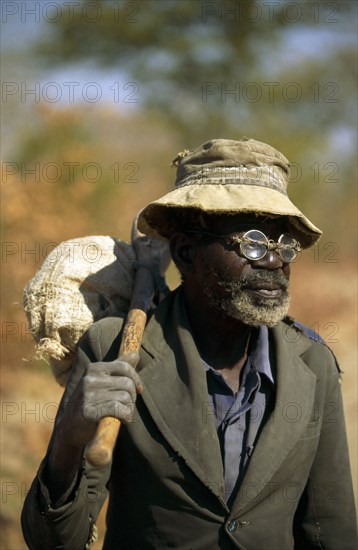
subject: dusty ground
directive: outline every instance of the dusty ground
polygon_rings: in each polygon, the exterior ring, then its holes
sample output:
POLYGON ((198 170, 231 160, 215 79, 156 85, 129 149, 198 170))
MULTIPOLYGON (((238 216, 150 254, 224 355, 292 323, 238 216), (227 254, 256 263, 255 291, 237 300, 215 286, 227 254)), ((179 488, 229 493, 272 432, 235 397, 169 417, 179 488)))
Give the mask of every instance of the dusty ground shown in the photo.
MULTIPOLYGON (((6 338, 3 337, 3 351, 1 377, 2 393, 2 429, 1 433, 2 457, 1 550, 21 550, 27 548, 22 538, 19 523, 20 512, 26 492, 29 488, 37 467, 45 451, 52 428, 53 420, 62 391, 53 379, 48 367, 41 363, 21 359, 30 357, 32 346, 30 338, 26 333, 26 326, 20 323, 16 334, 10 335, 8 326, 6 338)), ((355 274, 354 267, 342 267, 344 262, 331 263, 322 261, 317 262, 313 256, 308 256, 305 262, 296 263, 293 279, 293 297, 291 313, 299 319, 317 330, 328 342, 339 358, 344 373, 342 385, 350 449, 354 486, 357 487, 357 374, 356 335, 357 331, 356 314, 355 274)), ((103 513, 99 522, 100 533, 104 534, 103 513)), ((94 547, 101 548, 101 541, 94 547)))

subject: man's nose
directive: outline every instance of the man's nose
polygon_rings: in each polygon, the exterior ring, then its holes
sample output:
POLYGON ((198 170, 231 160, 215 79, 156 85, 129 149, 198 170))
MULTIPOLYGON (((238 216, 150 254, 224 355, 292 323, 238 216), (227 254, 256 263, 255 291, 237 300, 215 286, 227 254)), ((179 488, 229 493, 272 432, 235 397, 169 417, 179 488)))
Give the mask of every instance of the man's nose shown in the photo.
POLYGON ((284 263, 279 254, 274 250, 268 250, 264 257, 258 260, 253 260, 252 263, 254 267, 273 270, 283 267, 284 263))

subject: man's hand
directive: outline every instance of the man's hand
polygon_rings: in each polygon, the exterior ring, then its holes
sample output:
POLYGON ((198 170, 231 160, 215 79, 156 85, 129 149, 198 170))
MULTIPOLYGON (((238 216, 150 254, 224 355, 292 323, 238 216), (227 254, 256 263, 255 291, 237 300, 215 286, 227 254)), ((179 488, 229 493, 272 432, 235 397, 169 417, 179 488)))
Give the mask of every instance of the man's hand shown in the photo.
POLYGON ((97 362, 89 364, 85 374, 79 383, 70 401, 67 405, 60 423, 60 429, 62 436, 72 442, 85 446, 94 436, 97 425, 101 418, 108 416, 114 417, 125 423, 131 422, 133 415, 137 394, 143 392, 143 387, 139 375, 134 369, 139 359, 138 353, 131 353, 111 362, 97 362), (68 428, 71 432, 66 434, 68 428))
POLYGON ((134 368, 138 362, 140 356, 136 353, 131 353, 111 362, 100 362, 90 363, 87 367, 85 375, 81 378, 73 394, 58 418, 54 438, 49 456, 46 474, 46 483, 51 495, 51 499, 55 500, 66 491, 75 477, 81 465, 84 448, 94 437, 99 420, 106 416, 112 416, 125 423, 131 422, 133 415, 137 394, 144 390, 139 376, 134 368))

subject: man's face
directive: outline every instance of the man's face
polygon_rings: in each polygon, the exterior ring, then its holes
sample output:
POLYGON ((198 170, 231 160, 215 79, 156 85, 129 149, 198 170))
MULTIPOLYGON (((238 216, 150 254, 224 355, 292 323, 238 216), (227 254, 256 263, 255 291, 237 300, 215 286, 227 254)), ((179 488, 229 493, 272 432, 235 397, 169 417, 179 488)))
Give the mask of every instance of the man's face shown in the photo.
MULTIPOLYGON (((264 257, 258 260, 251 260, 242 255, 239 244, 231 244, 229 240, 219 239, 204 236, 198 238, 197 251, 197 268, 196 275, 200 278, 201 286, 211 305, 214 309, 221 311, 225 316, 239 320, 245 324, 255 326, 262 324, 269 326, 274 326, 287 314, 289 306, 289 297, 288 286, 290 271, 289 263, 285 263, 275 250, 268 251, 264 257)), ((257 229, 276 242, 283 233, 287 232, 286 223, 283 218, 269 219, 262 217, 223 216, 216 217, 208 232, 230 237, 234 234, 240 236, 252 229, 257 229)))

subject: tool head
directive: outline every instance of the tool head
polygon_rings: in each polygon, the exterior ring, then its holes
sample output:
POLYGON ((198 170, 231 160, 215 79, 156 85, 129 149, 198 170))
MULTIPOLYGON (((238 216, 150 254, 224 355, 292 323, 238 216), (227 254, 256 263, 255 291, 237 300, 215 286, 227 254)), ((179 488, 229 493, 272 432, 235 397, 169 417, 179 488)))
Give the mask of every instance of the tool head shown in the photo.
POLYGON ((131 240, 137 256, 137 260, 140 266, 146 267, 154 271, 159 270, 159 274, 163 276, 169 265, 171 260, 169 245, 168 241, 145 235, 139 231, 137 224, 140 212, 139 212, 133 221, 131 235, 131 240))

